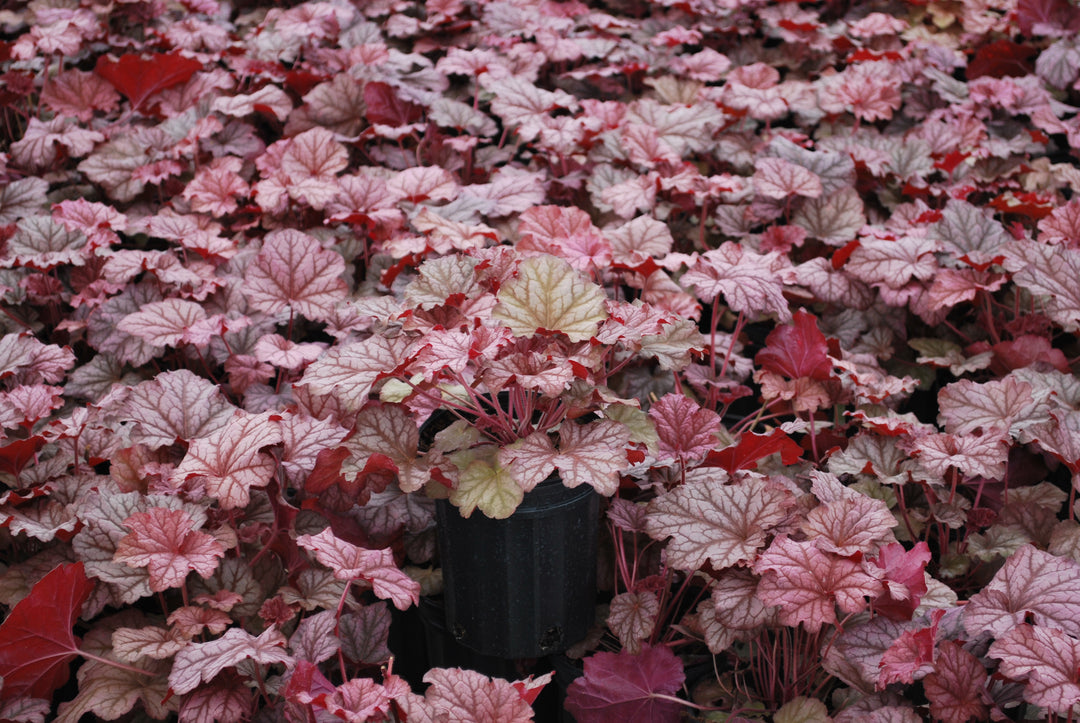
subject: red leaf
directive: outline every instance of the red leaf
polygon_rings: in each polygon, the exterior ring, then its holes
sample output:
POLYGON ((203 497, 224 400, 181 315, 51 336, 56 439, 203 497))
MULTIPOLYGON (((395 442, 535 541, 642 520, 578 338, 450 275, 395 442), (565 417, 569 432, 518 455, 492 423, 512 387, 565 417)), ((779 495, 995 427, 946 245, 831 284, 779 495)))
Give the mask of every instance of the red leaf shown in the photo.
POLYGON ((766 339, 766 347, 756 355, 755 362, 764 369, 791 379, 803 377, 819 380, 829 379, 832 372, 832 365, 827 356, 827 344, 825 336, 817 329, 816 317, 800 309, 794 316, 793 324, 780 326, 773 330, 766 339))
POLYGON ((417 121, 422 117, 424 111, 421 107, 400 98, 392 86, 382 82, 373 81, 366 84, 363 93, 366 106, 365 118, 371 123, 393 126, 404 126, 417 121))
POLYGON ((967 67, 967 81, 986 76, 997 78, 1008 77, 1022 77, 1033 73, 1034 67, 1031 61, 1037 53, 1036 49, 1029 45, 1023 45, 1004 39, 980 47, 967 67))
POLYGON ((313 703, 319 707, 323 707, 325 699, 334 693, 335 689, 331 683, 322 675, 317 666, 306 660, 300 660, 297 664, 283 693, 287 700, 303 704, 313 703))
POLYGON ((794 464, 801 456, 803 451, 801 447, 778 428, 766 435, 751 433, 744 433, 736 446, 717 451, 710 452, 706 457, 705 466, 722 467, 731 474, 740 469, 750 469, 756 466, 757 461, 775 453, 781 453, 782 462, 786 465, 794 464))
POLYGON ((341 472, 342 462, 350 456, 349 448, 344 447, 324 448, 318 452, 314 468, 304 483, 305 491, 312 494, 319 494, 334 485, 345 480, 341 472))
POLYGON ((37 436, 25 439, 15 440, 0 448, 0 472, 10 474, 17 478, 24 467, 33 460, 36 454, 44 445, 44 438, 37 436))
POLYGON ((872 564, 884 571, 885 591, 873 601, 874 611, 892 620, 903 621, 911 620, 914 611, 927 591, 924 569, 932 556, 926 542, 920 541, 908 552, 901 543, 893 543, 882 548, 877 559, 872 564))
POLYGON ((537 698, 547 684, 551 682, 552 674, 548 673, 535 679, 530 675, 527 680, 518 680, 511 683, 512 687, 520 694, 523 700, 531 706, 534 704, 537 698))
POLYGON ((970 154, 959 151, 952 151, 944 155, 942 159, 933 163, 934 167, 951 174, 970 154))
POLYGON ((156 93, 187 81, 202 67, 202 63, 177 53, 166 53, 146 57, 135 54, 125 54, 116 61, 104 55, 98 59, 95 69, 96 73, 107 80, 119 91, 129 98, 134 109, 138 109, 148 98, 156 93))
POLYGON ((1055 210, 1055 203, 1051 196, 1035 193, 1021 193, 1010 191, 991 200, 988 205, 1003 213, 1011 213, 1038 220, 1050 215, 1055 210))
POLYGON ((327 80, 326 76, 303 70, 291 70, 286 73, 284 81, 284 86, 295 93, 299 96, 304 96, 321 83, 327 80))
POLYGON ((672 695, 681 687, 685 677, 681 662, 667 646, 644 647, 639 655, 601 652, 585 659, 585 674, 568 687, 565 707, 579 723, 606 723, 613 720, 622 723, 673 723, 679 720, 681 706, 678 702, 655 698, 656 694, 672 695))
POLYGON ((84 603, 89 597, 95 585, 85 576, 83 562, 56 567, 34 586, 29 595, 17 604, 0 627, 0 675, 4 682, 0 698, 7 699, 21 697, 50 699, 52 695, 69 677, 69 663, 79 654, 78 641, 71 631, 84 603))

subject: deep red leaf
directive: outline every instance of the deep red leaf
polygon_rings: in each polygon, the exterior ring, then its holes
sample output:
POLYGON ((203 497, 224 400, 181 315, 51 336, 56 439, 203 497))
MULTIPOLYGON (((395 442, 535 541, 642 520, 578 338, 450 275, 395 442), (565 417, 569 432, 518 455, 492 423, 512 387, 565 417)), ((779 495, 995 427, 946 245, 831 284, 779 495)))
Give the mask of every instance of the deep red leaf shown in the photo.
POLYGON ((284 695, 287 700, 305 705, 313 704, 317 707, 325 707, 325 699, 334 693, 334 687, 319 670, 317 666, 307 660, 300 660, 293 671, 285 688, 284 695))
POLYGON ((38 435, 25 439, 15 440, 0 448, 0 471, 17 477, 23 468, 34 459, 35 455, 44 446, 44 439, 38 435))
POLYGON ((899 543, 892 543, 882 548, 877 559, 871 563, 883 570, 886 583, 885 591, 873 601, 873 607, 876 613, 881 614, 893 620, 904 621, 910 620, 922 597, 927 591, 924 570, 932 555, 926 542, 920 541, 909 552, 899 543), (904 595, 902 589, 907 591, 904 595))
POLYGON ((95 584, 85 576, 83 562, 57 566, 35 585, 28 596, 17 604, 0 627, 0 675, 4 682, 0 698, 7 699, 23 696, 47 699, 69 678, 69 664, 78 654, 78 640, 71 631, 95 584))
POLYGON ((565 707, 579 723, 607 723, 614 720, 623 723, 673 723, 679 720, 682 706, 677 702, 656 698, 654 694, 673 695, 681 687, 685 677, 682 664, 669 648, 662 646, 651 647, 645 646, 640 654, 602 652, 585 659, 585 674, 568 687, 565 707))
POLYGON ((373 81, 366 84, 364 88, 364 99, 366 106, 365 116, 370 123, 394 126, 403 126, 417 121, 423 116, 423 108, 400 98, 393 87, 385 83, 373 81))
POLYGON ((803 377, 820 380, 826 380, 831 376, 832 365, 827 356, 828 347, 825 336, 818 330, 816 317, 800 309, 794 316, 793 323, 777 327, 766 337, 766 347, 756 355, 755 362, 764 369, 791 379, 803 377))
POLYGON ((329 79, 327 76, 303 70, 290 70, 285 74, 284 85, 287 89, 292 91, 299 96, 304 96, 321 83, 329 79))
POLYGON ((96 63, 95 72, 108 81, 131 101, 132 107, 137 109, 153 94, 188 81, 203 66, 200 62, 177 53, 154 54, 148 57, 136 54, 126 54, 115 60, 107 56, 101 56, 96 63))
POLYGON ((988 76, 996 78, 1009 77, 1021 77, 1031 74, 1034 70, 1033 58, 1039 52, 1031 45, 1022 45, 1006 39, 1001 39, 983 46, 978 49, 967 67, 967 79, 971 81, 979 77, 988 76))
POLYGON ((342 463, 349 457, 350 451, 345 447, 321 449, 317 455, 315 466, 305 482, 304 487, 305 491, 312 494, 317 494, 344 480, 341 470, 342 463))
POLYGON ((798 444, 779 429, 764 435, 749 432, 742 435, 737 445, 718 451, 709 452, 703 466, 721 467, 733 474, 736 470, 753 468, 759 460, 775 453, 780 453, 782 462, 788 465, 793 464, 801 457, 803 450, 798 444))
POLYGON ((842 268, 854 251, 860 247, 860 243, 857 239, 848 243, 836 251, 831 258, 832 268, 838 270, 842 268))

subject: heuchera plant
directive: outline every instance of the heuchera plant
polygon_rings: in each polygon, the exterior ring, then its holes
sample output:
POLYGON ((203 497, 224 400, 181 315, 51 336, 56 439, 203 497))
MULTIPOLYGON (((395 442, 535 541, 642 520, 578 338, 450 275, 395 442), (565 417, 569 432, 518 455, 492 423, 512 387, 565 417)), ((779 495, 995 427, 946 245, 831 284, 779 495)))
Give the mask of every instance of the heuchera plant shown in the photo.
POLYGON ((527 721, 551 673, 537 662, 516 682, 395 657, 388 641, 403 612, 439 590, 432 497, 446 496, 466 514, 509 517, 527 491, 557 470, 564 485, 593 485, 605 498, 597 626, 567 654, 584 662, 564 705, 580 722, 708 720, 824 723, 1075 719, 1080 707, 1080 343, 1080 95, 1080 11, 1068 0, 893 2, 389 0, 261 4, 244 0, 37 0, 0 9, 0 299, 0 719, 527 721), (453 423, 421 441, 421 426, 433 417, 453 423))

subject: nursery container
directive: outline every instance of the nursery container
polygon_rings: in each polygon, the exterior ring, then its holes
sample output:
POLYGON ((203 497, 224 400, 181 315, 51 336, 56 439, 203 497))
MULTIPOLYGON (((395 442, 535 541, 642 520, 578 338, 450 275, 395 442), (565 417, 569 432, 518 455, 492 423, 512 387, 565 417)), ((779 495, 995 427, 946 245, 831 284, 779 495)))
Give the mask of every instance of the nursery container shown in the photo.
POLYGON ((476 511, 466 519, 446 500, 437 501, 438 539, 442 563, 447 631, 461 644, 482 654, 506 658, 534 658, 561 651, 585 636, 594 619, 596 589, 596 568, 599 497, 587 484, 568 490, 555 473, 523 497, 522 504, 507 520, 491 519, 476 511))

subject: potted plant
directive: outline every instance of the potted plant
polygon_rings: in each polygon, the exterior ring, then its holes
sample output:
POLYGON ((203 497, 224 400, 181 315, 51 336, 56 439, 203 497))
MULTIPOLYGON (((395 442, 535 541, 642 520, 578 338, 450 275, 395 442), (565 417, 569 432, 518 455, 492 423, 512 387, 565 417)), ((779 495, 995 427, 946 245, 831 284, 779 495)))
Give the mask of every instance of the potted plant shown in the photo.
MULTIPOLYGON (((399 281, 399 304, 382 334, 363 342, 364 355, 388 349, 379 400, 359 413, 376 427, 402 429, 379 438, 397 437, 392 465, 403 491, 435 497, 448 628, 459 641, 485 654, 511 658, 535 657, 563 649, 584 635, 592 621, 595 593, 598 495, 612 496, 619 487, 621 472, 645 458, 654 435, 637 402, 621 398, 608 387, 609 380, 632 364, 655 363, 672 369, 688 361, 699 335, 693 325, 642 304, 617 301, 567 261, 547 253, 525 255, 508 246, 493 246, 427 259, 399 281), (429 419, 419 433, 412 418, 429 419)), ((379 453, 361 420, 342 467, 360 474, 379 453)), ((316 361, 304 381, 317 384, 330 369, 316 361)))

